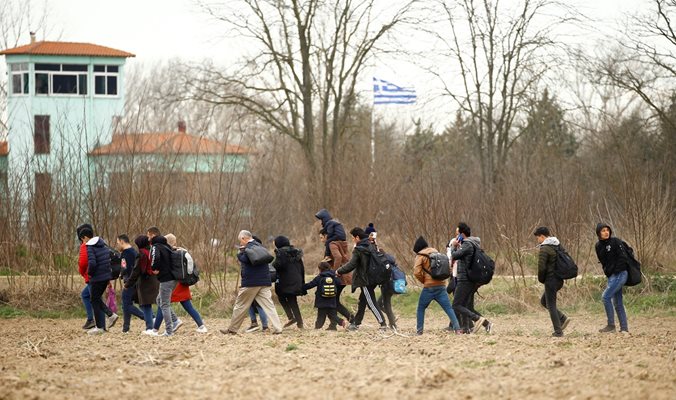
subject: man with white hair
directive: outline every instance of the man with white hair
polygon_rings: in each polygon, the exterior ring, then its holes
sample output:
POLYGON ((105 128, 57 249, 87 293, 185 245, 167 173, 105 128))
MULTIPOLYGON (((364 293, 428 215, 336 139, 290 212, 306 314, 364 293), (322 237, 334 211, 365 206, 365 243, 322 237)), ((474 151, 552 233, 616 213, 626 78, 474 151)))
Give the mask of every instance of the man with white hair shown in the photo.
POLYGON ((252 234, 246 230, 241 230, 238 236, 240 248, 238 257, 241 267, 241 283, 235 303, 230 324, 227 329, 221 329, 220 332, 224 334, 237 334, 241 325, 248 315, 247 313, 254 300, 261 306, 268 317, 270 322, 273 334, 280 334, 282 331, 282 325, 272 299, 270 270, 267 263, 257 263, 255 266, 247 253, 247 249, 251 252, 261 251, 266 250, 261 244, 255 241, 252 234))

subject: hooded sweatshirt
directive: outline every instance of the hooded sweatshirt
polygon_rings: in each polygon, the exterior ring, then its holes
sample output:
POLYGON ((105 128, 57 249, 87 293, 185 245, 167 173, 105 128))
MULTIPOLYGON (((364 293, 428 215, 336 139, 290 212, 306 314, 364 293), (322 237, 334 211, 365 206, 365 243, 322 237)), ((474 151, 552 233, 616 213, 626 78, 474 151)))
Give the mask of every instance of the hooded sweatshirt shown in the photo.
POLYGON ((457 273, 457 281, 469 281, 467 269, 470 264, 471 266, 475 251, 475 247, 481 248, 481 241, 479 237, 471 236, 465 239, 464 239, 459 249, 451 252, 452 256, 452 260, 458 260, 457 273))
POLYGON ((352 253, 352 256, 349 262, 337 269, 337 274, 343 275, 354 271, 353 275, 352 286, 353 292, 358 287, 369 286, 370 284, 368 280, 368 268, 370 260, 370 246, 371 244, 368 238, 366 238, 359 241, 356 245, 352 253))
POLYGON ((346 241, 346 234, 343 225, 339 222, 331 217, 330 213, 326 209, 322 209, 314 216, 322 221, 322 227, 327 231, 327 236, 326 245, 333 241, 346 241))
POLYGON ((110 251, 103 239, 99 237, 95 237, 86 242, 87 250, 87 264, 88 262, 87 274, 89 277, 89 282, 95 282, 108 281, 112 279, 110 255, 110 251))
POLYGON ((612 236, 612 228, 607 224, 603 223, 599 223, 596 228, 596 233, 599 239, 595 246, 597 257, 602 266, 604 274, 609 277, 627 270, 629 261, 627 255, 622 246, 622 240, 612 236), (610 232, 609 238, 605 240, 601 240, 600 233, 604 227, 608 228, 610 232))
POLYGON ((152 247, 150 252, 151 262, 151 269, 154 271, 158 271, 157 277, 160 282, 166 282, 176 280, 171 271, 171 264, 172 262, 171 258, 172 250, 169 246, 165 237, 163 236, 156 236, 151 239, 152 247))
MULTIPOLYGON (((303 259, 303 250, 287 245, 279 248, 275 249, 275 259, 272 264, 277 272, 278 281, 275 286, 276 292, 289 295, 297 295, 301 293, 304 282, 305 275, 303 259)), ((281 245, 289 242, 280 241, 281 245)), ((277 245, 277 240, 274 241, 277 245)))
POLYGON ((555 248, 556 247, 560 246, 560 241, 555 237, 552 236, 548 237, 539 245, 538 266, 538 279, 540 283, 553 280, 559 281, 561 280, 555 273, 555 269, 557 256, 555 248))

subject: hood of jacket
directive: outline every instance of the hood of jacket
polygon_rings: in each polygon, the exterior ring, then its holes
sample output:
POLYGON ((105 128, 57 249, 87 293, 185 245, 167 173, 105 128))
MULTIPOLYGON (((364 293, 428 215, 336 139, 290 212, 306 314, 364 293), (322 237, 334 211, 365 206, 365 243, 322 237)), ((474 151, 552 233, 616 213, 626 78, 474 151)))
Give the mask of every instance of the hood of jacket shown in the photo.
POLYGON ((88 246, 100 247, 104 247, 106 245, 104 240, 101 238, 97 236, 95 237, 90 239, 86 244, 88 246))
POLYGON ((418 253, 429 246, 426 240, 421 236, 419 236, 416 240, 413 247, 413 252, 418 253))
POLYGON ((471 236, 463 240, 465 240, 479 247, 481 247, 481 240, 479 237, 471 236))
POLYGON ((361 239, 356 245, 354 250, 365 251, 369 251, 369 248, 371 244, 370 240, 367 238, 363 239, 361 239))
POLYGON ((551 245, 556 246, 560 245, 560 241, 556 237, 552 236, 548 237, 538 246, 551 245))
POLYGON ((437 253, 438 251, 438 250, 432 247, 426 247, 416 253, 422 255, 426 255, 428 256, 433 253, 437 253))
POLYGON ((161 244, 168 245, 165 237, 160 235, 161 236, 156 236, 151 239, 151 244, 155 245, 156 244, 161 244))
POLYGON ((303 250, 292 246, 285 246, 280 248, 275 249, 275 252, 278 257, 283 257, 291 261, 298 261, 302 259, 303 255, 303 250))
POLYGON ((327 224, 326 223, 332 219, 331 215, 327 209, 320 209, 315 215, 315 217, 321 220, 323 226, 327 224))
POLYGON ((608 228, 610 232, 610 234, 609 238, 612 237, 613 233, 612 229, 608 224, 604 223, 600 222, 602 223, 598 223, 596 227, 596 233, 599 240, 601 239, 600 234, 601 230, 604 228, 608 228))

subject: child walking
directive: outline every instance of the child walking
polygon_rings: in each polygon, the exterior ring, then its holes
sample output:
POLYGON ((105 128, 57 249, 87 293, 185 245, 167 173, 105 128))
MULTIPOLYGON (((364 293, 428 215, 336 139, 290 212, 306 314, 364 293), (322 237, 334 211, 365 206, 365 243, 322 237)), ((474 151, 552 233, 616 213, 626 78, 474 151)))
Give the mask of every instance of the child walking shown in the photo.
POLYGON ((317 287, 315 295, 315 306, 318 310, 317 319, 315 325, 315 329, 321 329, 323 326, 327 317, 329 318, 330 324, 327 330, 337 330, 336 325, 344 327, 346 324, 344 320, 338 318, 336 309, 337 279, 335 273, 328 262, 320 262, 318 268, 320 273, 311 281, 303 285, 303 290, 305 293, 310 289, 317 287))

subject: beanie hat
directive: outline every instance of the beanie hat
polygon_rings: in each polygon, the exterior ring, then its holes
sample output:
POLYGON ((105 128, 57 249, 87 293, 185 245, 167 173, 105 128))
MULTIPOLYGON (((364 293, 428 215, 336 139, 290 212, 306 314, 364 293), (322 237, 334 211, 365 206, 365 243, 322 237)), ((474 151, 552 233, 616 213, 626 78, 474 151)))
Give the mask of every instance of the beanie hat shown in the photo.
POLYGON ((373 223, 369 223, 367 227, 365 229, 365 233, 368 234, 375 232, 377 232, 375 228, 373 223))
POLYGON ((277 248, 287 247, 290 246, 290 242, 288 238, 280 235, 281 236, 277 236, 274 240, 275 246, 277 248))
POLYGON ((421 236, 417 238, 413 247, 413 252, 418 253, 429 246, 425 239, 421 236))

